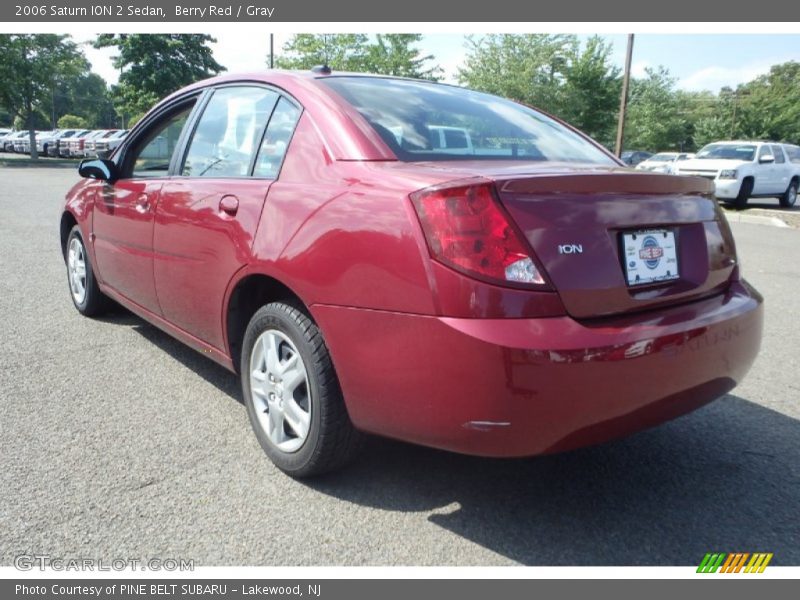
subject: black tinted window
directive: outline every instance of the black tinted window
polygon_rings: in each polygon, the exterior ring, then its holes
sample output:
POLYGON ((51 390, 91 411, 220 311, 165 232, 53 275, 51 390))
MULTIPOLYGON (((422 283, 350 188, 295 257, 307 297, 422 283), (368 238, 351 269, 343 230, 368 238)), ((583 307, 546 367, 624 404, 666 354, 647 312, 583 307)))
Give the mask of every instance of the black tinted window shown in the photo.
POLYGON ((502 98, 449 85, 372 77, 325 77, 319 81, 333 89, 361 113, 401 161, 425 160, 486 159, 537 161, 558 161, 615 164, 613 160, 592 143, 544 114, 502 98))

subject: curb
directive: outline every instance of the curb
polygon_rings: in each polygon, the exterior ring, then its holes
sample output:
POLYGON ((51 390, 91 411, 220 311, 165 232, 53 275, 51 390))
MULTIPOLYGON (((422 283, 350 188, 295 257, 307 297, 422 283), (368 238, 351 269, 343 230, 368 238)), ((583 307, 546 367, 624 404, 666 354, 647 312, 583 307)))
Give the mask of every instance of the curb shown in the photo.
POLYGON ((743 214, 739 212, 730 212, 726 211, 726 217, 729 222, 737 222, 778 227, 783 228, 790 228, 790 226, 784 221, 776 217, 743 214))

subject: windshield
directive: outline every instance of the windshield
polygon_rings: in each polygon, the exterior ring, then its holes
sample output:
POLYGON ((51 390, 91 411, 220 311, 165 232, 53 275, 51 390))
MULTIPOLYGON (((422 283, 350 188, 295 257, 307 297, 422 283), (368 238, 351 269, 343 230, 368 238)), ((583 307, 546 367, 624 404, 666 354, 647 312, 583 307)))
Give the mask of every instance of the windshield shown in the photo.
POLYGON ((744 144, 740 145, 734 144, 709 144, 701 149, 696 155, 696 159, 726 159, 746 161, 753 161, 756 150, 756 146, 751 144, 744 144))
POLYGON ((318 79, 325 85, 330 87, 361 113, 401 161, 436 161, 461 159, 577 162, 615 165, 614 160, 588 140, 544 114, 502 98, 453 86, 424 82, 367 77, 342 76, 318 79))

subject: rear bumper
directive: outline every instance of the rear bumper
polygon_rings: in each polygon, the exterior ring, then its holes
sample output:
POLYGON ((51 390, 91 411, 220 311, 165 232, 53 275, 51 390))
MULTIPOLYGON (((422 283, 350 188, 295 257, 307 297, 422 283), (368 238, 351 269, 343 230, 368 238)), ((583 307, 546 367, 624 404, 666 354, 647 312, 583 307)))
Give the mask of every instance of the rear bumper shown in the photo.
POLYGON ((491 456, 525 456, 558 451, 593 444, 649 427, 696 409, 733 389, 747 373, 759 350, 763 323, 762 297, 746 283, 740 281, 724 295, 676 307, 587 324, 565 317, 538 319, 455 319, 316 305, 311 309, 327 339, 341 383, 350 416, 357 427, 372 433, 464 453, 491 456))

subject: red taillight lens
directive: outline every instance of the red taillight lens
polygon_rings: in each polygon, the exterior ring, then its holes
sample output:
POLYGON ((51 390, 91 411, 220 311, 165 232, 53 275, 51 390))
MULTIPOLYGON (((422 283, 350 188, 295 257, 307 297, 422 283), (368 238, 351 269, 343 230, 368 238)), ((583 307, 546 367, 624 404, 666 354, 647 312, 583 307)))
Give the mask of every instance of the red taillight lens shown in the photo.
POLYGON ((430 188, 416 192, 410 196, 421 223, 431 255, 436 260, 464 273, 497 282, 543 286, 546 282, 529 251, 498 205, 490 183, 479 183, 430 188))

